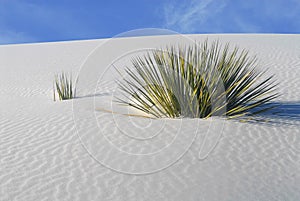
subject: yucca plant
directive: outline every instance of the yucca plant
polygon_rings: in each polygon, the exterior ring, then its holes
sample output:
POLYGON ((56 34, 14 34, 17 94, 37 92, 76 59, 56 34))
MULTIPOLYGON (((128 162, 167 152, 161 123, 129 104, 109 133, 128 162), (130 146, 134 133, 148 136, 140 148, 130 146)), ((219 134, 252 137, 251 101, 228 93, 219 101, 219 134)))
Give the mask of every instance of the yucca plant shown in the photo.
POLYGON ((72 74, 69 75, 69 74, 63 72, 59 74, 55 74, 55 78, 53 86, 53 97, 55 102, 56 100, 56 92, 58 95, 59 100, 65 100, 74 98, 75 96, 76 91, 74 86, 73 85, 72 74))
POLYGON ((165 49, 149 51, 145 55, 136 57, 132 59, 132 68, 128 67, 125 68, 125 76, 123 80, 119 82, 120 96, 117 97, 117 102, 131 106, 152 115, 159 117, 169 117, 173 118, 180 117, 205 118, 215 115, 234 117, 259 114, 272 108, 268 103, 277 97, 276 89, 276 85, 273 80, 273 76, 265 76, 266 71, 260 72, 257 68, 257 58, 249 56, 248 51, 239 49, 238 47, 231 49, 228 43, 223 47, 218 41, 214 41, 210 46, 207 40, 203 43, 185 47, 177 46, 172 46, 165 49))

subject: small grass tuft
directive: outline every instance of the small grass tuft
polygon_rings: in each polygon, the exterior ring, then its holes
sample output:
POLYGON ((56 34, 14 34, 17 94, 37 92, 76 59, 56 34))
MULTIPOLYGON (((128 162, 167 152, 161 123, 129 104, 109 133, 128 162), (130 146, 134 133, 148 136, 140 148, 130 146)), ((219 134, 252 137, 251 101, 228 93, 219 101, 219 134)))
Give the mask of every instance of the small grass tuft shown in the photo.
POLYGON ((59 100, 65 100, 72 99, 75 97, 76 91, 74 86, 73 85, 72 74, 68 74, 63 72, 59 74, 55 74, 55 78, 53 86, 53 97, 55 102, 56 100, 56 92, 59 100))

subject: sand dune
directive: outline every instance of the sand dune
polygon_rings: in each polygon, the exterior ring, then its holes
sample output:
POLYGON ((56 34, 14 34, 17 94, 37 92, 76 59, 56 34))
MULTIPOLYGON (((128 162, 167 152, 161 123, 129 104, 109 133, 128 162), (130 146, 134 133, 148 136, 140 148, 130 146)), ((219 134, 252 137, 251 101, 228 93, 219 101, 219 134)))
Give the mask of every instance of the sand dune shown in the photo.
MULTIPOLYGON (((113 77, 102 63, 97 63, 97 76, 79 68, 90 62, 85 59, 98 46, 108 41, 100 40, 0 46, 0 200, 29 200, 64 200, 163 201, 201 201, 241 201, 275 200, 282 201, 295 201, 300 199, 300 73, 300 35, 189 35, 192 40, 218 39, 222 42, 230 42, 244 48, 257 55, 262 68, 269 68, 269 72, 274 75, 279 84, 279 91, 282 95, 273 103, 279 105, 276 114, 270 112, 261 117, 269 122, 253 122, 225 121, 219 118, 213 118, 208 120, 178 119, 151 119, 134 116, 129 117, 121 114, 123 110, 117 109, 117 114, 98 110, 97 108, 113 109, 109 98, 114 92, 113 77), (52 96, 52 85, 54 74, 62 71, 71 72, 75 75, 79 73, 79 79, 89 82, 81 83, 77 98, 72 101, 54 102, 52 96), (208 129, 210 133, 208 140, 213 148, 215 133, 221 132, 221 137, 216 146, 211 152, 208 146, 201 154, 209 156, 199 161, 199 152, 208 129), (99 75, 103 76, 96 88, 96 96, 89 90, 95 88, 92 82, 99 75)), ((153 43, 161 44, 178 42, 176 36, 155 36, 149 37, 113 39, 112 51, 130 43, 135 43, 142 48, 153 43)), ((117 65, 127 61, 120 60, 113 63, 117 65)), ((99 57, 99 62, 103 61, 107 59, 99 57)))

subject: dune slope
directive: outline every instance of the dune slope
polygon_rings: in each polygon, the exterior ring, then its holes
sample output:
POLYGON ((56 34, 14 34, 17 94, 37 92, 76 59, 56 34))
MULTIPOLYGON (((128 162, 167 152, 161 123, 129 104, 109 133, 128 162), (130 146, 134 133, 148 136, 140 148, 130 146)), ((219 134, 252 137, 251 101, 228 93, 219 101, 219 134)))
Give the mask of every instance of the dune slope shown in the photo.
MULTIPOLYGON (((190 201, 200 200, 211 201, 217 200, 246 201, 268 200, 289 201, 300 200, 300 35, 189 35, 193 40, 218 39, 222 42, 230 42, 244 48, 257 55, 261 67, 269 69, 279 83, 278 89, 281 95, 277 100, 279 114, 266 114, 263 118, 269 118, 269 122, 252 122, 224 121, 220 119, 202 120, 174 120, 166 119, 153 121, 149 124, 150 120, 137 117, 131 117, 95 110, 94 106, 101 108, 109 105, 108 98, 112 91, 110 81, 103 82, 97 91, 100 95, 95 105, 89 106, 91 98, 87 94, 73 101, 53 102, 52 85, 55 73, 63 71, 81 75, 80 68, 88 56, 97 46, 104 44, 108 40, 99 40, 19 45, 8 45, 0 46, 0 183, 0 200, 24 200, 28 201, 35 200, 70 200, 156 201, 190 201), (141 162, 135 162, 135 158, 125 158, 102 141, 99 131, 107 137, 120 151, 142 155, 160 150, 169 145, 177 134, 184 134, 173 148, 174 152, 167 151, 163 154, 147 158, 138 158, 141 162), (215 149, 203 160, 198 159, 199 149, 208 129, 212 133, 223 131, 215 149), (147 173, 148 169, 150 174, 135 175, 126 173, 138 172, 147 173), (99 128, 92 125, 96 118, 99 128), (128 132, 135 137, 123 135, 128 132), (190 139, 196 137, 190 146, 190 139), (136 137, 147 139, 138 141, 136 137), (190 149, 183 149, 184 145, 190 149)), ((130 43, 142 44, 150 44, 154 41, 176 42, 176 36, 155 36, 149 37, 115 39, 115 49, 130 43)), ((105 73, 106 66, 99 66, 99 71, 105 73)))

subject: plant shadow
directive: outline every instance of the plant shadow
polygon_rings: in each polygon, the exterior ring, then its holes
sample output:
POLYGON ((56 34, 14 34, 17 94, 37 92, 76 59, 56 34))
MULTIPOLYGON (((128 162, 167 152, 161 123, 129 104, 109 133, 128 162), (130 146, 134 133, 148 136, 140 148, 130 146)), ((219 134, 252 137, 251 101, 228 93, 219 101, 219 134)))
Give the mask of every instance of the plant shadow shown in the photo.
MULTIPOLYGON (((263 113, 257 115, 253 117, 252 116, 248 116, 235 119, 236 120, 244 122, 248 122, 258 124, 270 124, 275 125, 273 124, 281 125, 283 124, 288 125, 299 125, 300 127, 300 101, 298 102, 294 101, 296 102, 273 102, 268 104, 268 106, 273 107, 275 107, 274 108, 263 113)), ((91 94, 80 96, 76 96, 75 99, 87 98, 98 97, 110 96, 113 94, 106 92, 102 92, 104 93, 99 93, 91 94)))
POLYGON ((278 124, 283 125, 281 124, 289 125, 293 125, 297 124, 297 126, 300 122, 300 102, 273 102, 268 105, 274 108, 263 113, 257 115, 251 122, 258 123, 263 123, 278 124))
POLYGON ((104 93, 98 93, 85 95, 77 96, 76 95, 75 99, 88 98, 93 98, 106 96, 110 96, 113 94, 106 92, 102 92, 104 93))

